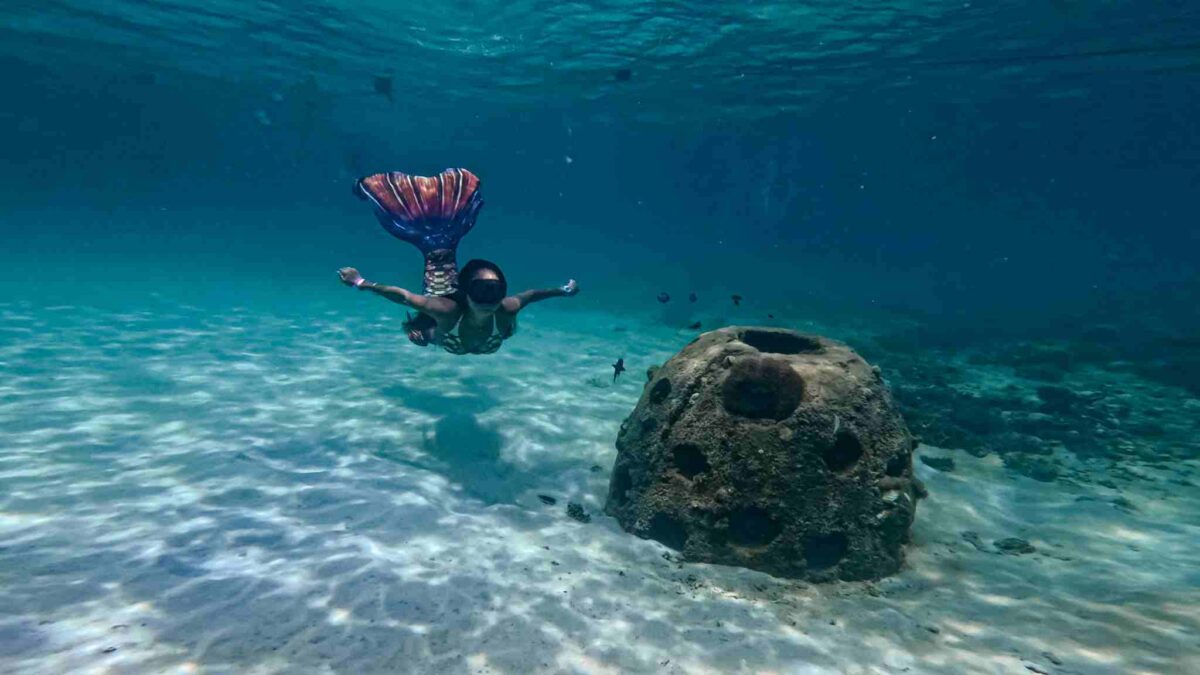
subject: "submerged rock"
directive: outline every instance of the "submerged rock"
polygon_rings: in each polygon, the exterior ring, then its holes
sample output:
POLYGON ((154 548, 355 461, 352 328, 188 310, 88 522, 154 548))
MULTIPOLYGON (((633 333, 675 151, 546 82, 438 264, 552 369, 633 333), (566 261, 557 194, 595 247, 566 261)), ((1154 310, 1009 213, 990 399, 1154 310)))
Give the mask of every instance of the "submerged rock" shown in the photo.
POLYGON ((581 504, 574 502, 569 502, 567 510, 567 515, 572 518, 582 523, 590 523, 591 517, 585 510, 581 504))
POLYGON ((1053 482, 1059 477, 1059 469, 1057 465, 1048 459, 1017 453, 1012 453, 1003 456, 1003 463, 1009 469, 1033 479, 1042 482, 1053 482))
POLYGON ((978 534, 973 531, 965 531, 961 533, 962 538, 972 545, 977 550, 985 553, 989 552, 978 534))
POLYGON ((652 374, 635 409, 622 425, 605 512, 615 517, 624 529, 682 552, 686 560, 743 566, 781 576, 813 580, 877 578, 895 572, 901 564, 919 492, 912 475, 913 441, 879 373, 843 343, 782 329, 730 327, 702 334, 652 374))
POLYGON ((919 458, 922 463, 939 471, 946 472, 952 472, 955 468, 954 458, 922 455, 919 458))
POLYGON ((1035 547, 1028 542, 1022 539, 1013 537, 1003 539, 992 542, 997 550, 1005 554, 1014 555, 1028 554, 1036 551, 1035 547))
POLYGON ((1036 436, 1015 432, 1008 432, 994 437, 989 444, 992 449, 1001 455, 1014 452, 1036 455, 1053 455, 1053 448, 1036 436))

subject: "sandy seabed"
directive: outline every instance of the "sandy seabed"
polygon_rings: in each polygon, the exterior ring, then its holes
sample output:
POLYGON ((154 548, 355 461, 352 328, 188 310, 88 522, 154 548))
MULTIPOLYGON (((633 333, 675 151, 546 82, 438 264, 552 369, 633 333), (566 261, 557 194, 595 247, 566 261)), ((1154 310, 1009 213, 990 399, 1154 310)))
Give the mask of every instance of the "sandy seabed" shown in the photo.
POLYGON ((807 585, 734 568, 680 563, 660 544, 624 534, 602 511, 618 425, 638 399, 645 367, 667 359, 690 335, 604 315, 531 309, 517 337, 494 357, 462 358, 411 348, 399 337, 397 313, 297 317, 182 307, 162 314, 9 304, 0 309, 0 672, 27 673, 1170 673, 1200 673, 1200 494, 1177 484, 1200 481, 1197 462, 1124 467, 1113 487, 1041 483, 1006 472, 997 459, 926 447, 920 453, 955 458, 951 473, 916 465, 931 494, 920 504, 907 564, 902 573, 880 582, 807 585), (1027 540, 1033 553, 1003 554, 993 543, 1012 536, 1027 540), (593 516, 587 525, 566 517, 566 503, 579 501, 593 516), (623 355, 631 370, 613 385, 609 363, 623 355))

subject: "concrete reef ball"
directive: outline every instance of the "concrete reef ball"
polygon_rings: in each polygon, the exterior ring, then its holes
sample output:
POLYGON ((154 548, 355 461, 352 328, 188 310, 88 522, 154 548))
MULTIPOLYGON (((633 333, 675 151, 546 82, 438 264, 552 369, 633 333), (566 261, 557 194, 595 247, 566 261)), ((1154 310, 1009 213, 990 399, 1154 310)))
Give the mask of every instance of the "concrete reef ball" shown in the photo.
POLYGON ((775 328, 727 327, 700 335, 659 369, 651 369, 640 401, 622 425, 617 441, 618 452, 605 509, 628 531, 681 552, 685 560, 748 567, 779 576, 817 581, 874 579, 893 573, 900 568, 921 487, 912 474, 912 454, 915 444, 878 372, 842 342, 775 328))

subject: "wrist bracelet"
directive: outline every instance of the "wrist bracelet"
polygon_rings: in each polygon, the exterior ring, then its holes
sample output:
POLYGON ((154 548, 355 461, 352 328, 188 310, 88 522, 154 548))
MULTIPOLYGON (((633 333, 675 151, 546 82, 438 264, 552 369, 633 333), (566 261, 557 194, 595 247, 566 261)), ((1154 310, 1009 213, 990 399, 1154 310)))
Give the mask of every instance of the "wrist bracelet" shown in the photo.
POLYGON ((361 289, 362 286, 366 283, 366 279, 361 277, 356 281, 354 282, 354 286, 361 289))

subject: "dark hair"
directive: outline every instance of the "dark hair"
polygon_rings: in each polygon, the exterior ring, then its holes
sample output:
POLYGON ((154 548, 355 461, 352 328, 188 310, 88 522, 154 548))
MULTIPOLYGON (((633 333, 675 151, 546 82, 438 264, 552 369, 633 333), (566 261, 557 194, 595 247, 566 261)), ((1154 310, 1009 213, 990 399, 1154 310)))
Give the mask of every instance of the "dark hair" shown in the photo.
POLYGON ((406 313, 406 320, 401 324, 405 331, 413 330, 424 331, 436 327, 437 323, 434 318, 426 314, 418 312, 415 316, 410 313, 406 313))
POLYGON ((480 304, 494 304, 500 302, 507 294, 507 282, 501 269, 494 263, 481 259, 472 259, 461 268, 458 275, 459 290, 472 300, 480 304), (482 270, 489 270, 495 273, 497 279, 475 279, 476 275, 482 270))

